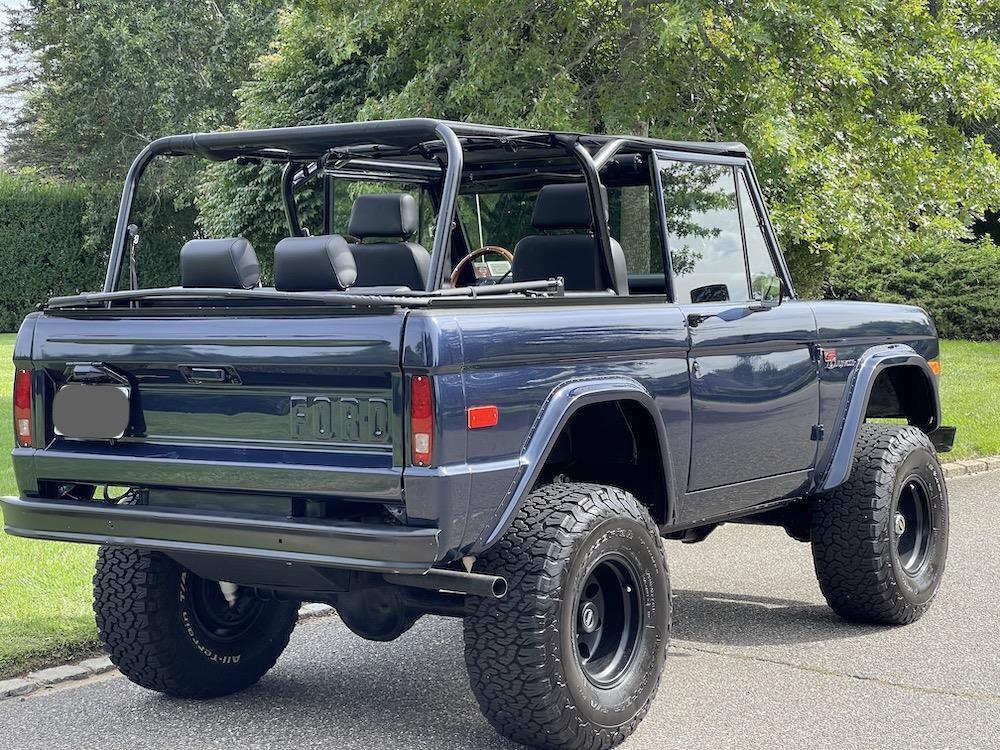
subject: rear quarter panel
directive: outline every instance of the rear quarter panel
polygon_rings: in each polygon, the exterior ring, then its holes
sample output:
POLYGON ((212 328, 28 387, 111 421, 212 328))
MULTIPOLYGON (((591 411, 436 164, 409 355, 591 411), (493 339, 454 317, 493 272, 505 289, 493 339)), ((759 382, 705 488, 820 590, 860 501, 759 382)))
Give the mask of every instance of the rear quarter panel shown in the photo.
POLYGON ((544 405, 556 388, 575 379, 626 376, 635 379, 651 394, 664 424, 673 464, 669 470, 686 477, 690 439, 690 401, 687 368, 687 326, 680 309, 660 301, 609 304, 603 301, 591 304, 526 303, 516 307, 478 308, 414 311, 407 320, 403 351, 403 368, 408 373, 432 372, 436 385, 439 451, 435 454, 436 469, 424 470, 408 468, 403 477, 408 514, 443 518, 465 516, 464 529, 451 529, 452 538, 461 538, 460 546, 471 545, 496 525, 522 467, 520 460, 544 405), (499 424, 493 428, 468 430, 466 408, 492 404, 499 407, 499 424), (442 474, 465 478, 449 483, 434 482, 442 474), (445 504, 457 506, 467 503, 464 513, 448 513, 445 504), (455 488, 443 495, 445 484, 455 488))

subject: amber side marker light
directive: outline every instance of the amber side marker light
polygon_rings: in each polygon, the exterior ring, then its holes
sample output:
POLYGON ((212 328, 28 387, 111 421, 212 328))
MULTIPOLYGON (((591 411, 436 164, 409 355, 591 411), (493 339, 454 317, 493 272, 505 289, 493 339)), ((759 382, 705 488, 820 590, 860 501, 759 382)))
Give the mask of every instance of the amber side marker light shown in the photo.
POLYGON ((478 429, 492 427, 498 425, 498 407, 494 405, 469 407, 467 411, 468 429, 478 429))
POLYGON ((935 376, 940 377, 941 373, 941 365, 940 360, 936 359, 928 360, 928 364, 931 371, 935 376))
POLYGON ((31 399, 31 372, 27 370, 16 370, 13 393, 13 408, 15 439, 19 447, 32 447, 31 399))

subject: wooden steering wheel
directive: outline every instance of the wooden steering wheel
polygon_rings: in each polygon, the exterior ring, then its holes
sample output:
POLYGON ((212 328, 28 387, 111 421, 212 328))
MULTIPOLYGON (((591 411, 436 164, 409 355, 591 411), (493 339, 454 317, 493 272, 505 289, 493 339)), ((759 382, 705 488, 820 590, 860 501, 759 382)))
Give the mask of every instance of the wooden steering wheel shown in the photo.
POLYGON ((504 257, 509 263, 513 264, 513 253, 504 247, 497 245, 485 245, 467 254, 456 265, 450 277, 450 286, 455 287, 462 271, 471 262, 477 258, 490 253, 496 253, 504 257))

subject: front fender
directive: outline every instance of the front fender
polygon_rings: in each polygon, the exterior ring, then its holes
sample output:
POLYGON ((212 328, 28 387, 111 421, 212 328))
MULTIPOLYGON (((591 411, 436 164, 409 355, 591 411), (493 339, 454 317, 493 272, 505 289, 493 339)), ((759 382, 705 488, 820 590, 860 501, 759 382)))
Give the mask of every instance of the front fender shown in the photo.
POLYGON ((595 403, 626 400, 636 402, 648 412, 656 428, 664 475, 664 485, 667 489, 667 515, 671 517, 673 500, 676 496, 671 474, 667 469, 671 464, 669 448, 662 418, 651 394, 636 380, 626 377, 607 377, 582 379, 569 381, 554 389, 543 404, 527 436, 519 461, 519 471, 491 522, 487 523, 470 552, 476 554, 490 547, 506 532, 524 499, 536 482, 542 469, 563 429, 573 414, 583 407, 595 403))
POLYGON ((873 386, 879 375, 888 368, 903 366, 913 366, 918 368, 926 379, 933 402, 931 411, 934 416, 930 424, 918 426, 927 433, 934 431, 940 422, 940 405, 936 382, 927 361, 910 346, 903 344, 890 344, 870 348, 861 356, 847 383, 838 412, 837 422, 831 432, 831 447, 817 466, 817 488, 821 491, 829 490, 847 481, 852 467, 857 439, 867 412, 873 386))

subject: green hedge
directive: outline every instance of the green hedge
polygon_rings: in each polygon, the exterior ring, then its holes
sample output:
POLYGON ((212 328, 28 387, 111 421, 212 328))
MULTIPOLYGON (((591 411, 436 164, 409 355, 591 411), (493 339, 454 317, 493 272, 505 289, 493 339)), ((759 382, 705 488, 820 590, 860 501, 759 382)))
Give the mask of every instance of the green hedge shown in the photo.
POLYGON ((942 337, 975 340, 1000 340, 1000 248, 988 237, 975 242, 931 244, 918 253, 873 254, 861 251, 851 255, 835 259, 828 275, 826 297, 909 303, 921 306, 931 314, 942 337))
MULTIPOLYGON (((117 196, 108 191, 20 174, 0 173, 0 331, 16 330, 22 318, 38 304, 52 296, 100 289, 104 278, 117 208, 117 196)), ((142 286, 174 285, 178 283, 177 257, 184 240, 194 235, 196 214, 192 208, 178 209, 168 202, 148 195, 140 200, 135 219, 143 230, 138 260, 142 286)))

